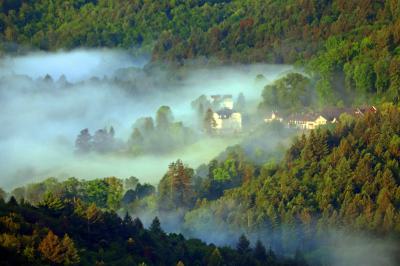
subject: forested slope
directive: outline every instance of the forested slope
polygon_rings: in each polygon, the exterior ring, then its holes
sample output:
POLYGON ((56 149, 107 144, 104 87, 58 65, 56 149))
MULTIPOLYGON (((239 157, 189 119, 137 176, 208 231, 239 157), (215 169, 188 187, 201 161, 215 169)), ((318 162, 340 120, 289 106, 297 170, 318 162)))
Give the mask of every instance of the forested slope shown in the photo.
POLYGON ((224 196, 217 200, 200 202, 197 207, 186 215, 186 224, 189 229, 196 225, 207 227, 211 223, 215 226, 230 227, 234 230, 242 229, 248 232, 267 231, 271 236, 283 231, 292 230, 287 243, 293 243, 293 234, 303 237, 314 237, 319 234, 323 235, 329 229, 343 229, 353 231, 369 232, 382 236, 386 235, 399 236, 400 230, 400 167, 399 163, 400 153, 400 108, 385 106, 376 114, 370 113, 360 119, 342 116, 342 121, 333 129, 322 129, 311 131, 309 135, 298 138, 287 152, 284 160, 273 168, 268 164, 264 170, 259 171, 260 175, 238 188, 225 191, 224 196), (280 231, 283 227, 287 230, 280 231))
POLYGON ((80 47, 102 47, 143 48, 148 51, 152 51, 153 60, 184 63, 186 59, 205 58, 212 61, 250 63, 257 62, 290 63, 298 62, 305 65, 315 79, 318 95, 323 104, 341 104, 355 100, 359 102, 365 101, 376 95, 381 99, 398 102, 399 98, 400 77, 400 3, 395 0, 371 0, 353 1, 339 0, 327 1, 307 0, 263 1, 259 0, 233 1, 214 0, 168 1, 150 1, 132 0, 128 1, 84 0, 77 1, 25 0, 8 0, 0 2, 0 37, 3 49, 8 51, 16 49, 15 43, 46 50, 69 49, 80 47))
POLYGON ((213 245, 208 245, 197 239, 186 240, 181 234, 166 234, 162 229, 158 218, 154 219, 149 229, 145 229, 139 218, 133 219, 127 214, 122 220, 115 212, 103 212, 93 204, 88 205, 79 200, 68 201, 49 195, 35 207, 25 202, 18 204, 13 197, 7 204, 1 198, 0 203, 0 245, 1 265, 142 265, 247 265, 305 265, 302 260, 278 258, 271 250, 267 251, 260 241, 254 248, 250 247, 250 243, 244 236, 240 238, 236 249, 224 247, 218 248, 213 245))

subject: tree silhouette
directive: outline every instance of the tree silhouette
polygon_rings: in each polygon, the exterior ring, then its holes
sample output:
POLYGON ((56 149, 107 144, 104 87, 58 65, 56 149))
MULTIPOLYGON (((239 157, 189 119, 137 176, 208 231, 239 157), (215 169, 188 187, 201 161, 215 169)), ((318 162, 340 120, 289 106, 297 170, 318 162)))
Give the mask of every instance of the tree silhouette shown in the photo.
POLYGON ((50 230, 46 236, 40 243, 38 248, 39 252, 43 255, 43 257, 50 261, 50 262, 58 264, 62 263, 64 259, 64 252, 63 247, 57 235, 56 235, 50 230))

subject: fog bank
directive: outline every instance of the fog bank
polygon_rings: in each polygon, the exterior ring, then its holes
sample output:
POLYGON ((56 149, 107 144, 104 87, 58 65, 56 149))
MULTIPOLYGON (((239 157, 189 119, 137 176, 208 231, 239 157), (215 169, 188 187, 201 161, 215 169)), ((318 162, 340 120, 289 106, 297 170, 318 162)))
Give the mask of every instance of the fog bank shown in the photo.
POLYGON ((242 91, 249 103, 259 101, 262 86, 255 84, 255 77, 259 74, 263 74, 267 81, 272 81, 291 68, 287 66, 255 65, 224 67, 198 67, 181 71, 143 67, 146 63, 145 57, 136 58, 122 51, 104 50, 77 50, 72 52, 36 53, 15 57, 5 57, 0 59, 0 123, 6 126, 0 132, 0 169, 0 187, 8 189, 52 176, 57 177, 97 178, 107 176, 116 176, 124 178, 134 175, 144 182, 157 182, 166 170, 169 163, 179 158, 193 167, 210 160, 227 146, 237 143, 238 139, 205 139, 191 147, 183 147, 179 150, 160 156, 145 155, 137 158, 114 155, 78 157, 74 156, 74 141, 80 130, 87 128, 92 132, 110 125, 115 128, 116 138, 126 141, 132 131, 132 126, 138 117, 153 116, 160 105, 170 106, 176 119, 192 127, 194 123, 194 112, 189 104, 200 95, 231 94, 235 97, 242 91), (48 73, 50 77, 44 78, 48 73))

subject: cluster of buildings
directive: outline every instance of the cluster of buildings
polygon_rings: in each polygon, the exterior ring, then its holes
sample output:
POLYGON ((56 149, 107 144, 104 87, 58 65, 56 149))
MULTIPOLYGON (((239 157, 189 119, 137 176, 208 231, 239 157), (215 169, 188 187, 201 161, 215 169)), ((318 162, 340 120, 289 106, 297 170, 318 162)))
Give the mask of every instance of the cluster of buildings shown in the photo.
POLYGON ((286 117, 280 116, 278 112, 273 112, 267 117, 263 120, 268 123, 275 121, 286 123, 288 127, 310 130, 326 124, 336 123, 338 121, 341 114, 348 114, 356 117, 360 117, 365 115, 366 113, 371 112, 375 113, 377 110, 375 106, 364 106, 366 107, 354 108, 327 108, 320 112, 315 112, 299 114, 292 114, 286 117))
POLYGON ((234 110, 234 104, 232 95, 211 95, 213 110, 218 110, 213 112, 213 116, 214 122, 212 126, 214 131, 218 134, 235 133, 240 132, 242 128, 242 114, 239 112, 234 110))
MULTIPOLYGON (((357 108, 327 108, 320 112, 298 113, 291 114, 287 116, 281 116, 278 112, 274 111, 264 119, 264 122, 269 123, 276 121, 286 124, 290 128, 296 128, 306 130, 311 130, 323 125, 337 123, 341 114, 347 114, 356 117, 361 117, 370 112, 375 113, 378 109, 374 106, 364 106, 357 108)), ((232 95, 211 95, 211 104, 213 112, 213 119, 212 128, 216 134, 224 134, 237 133, 242 130, 242 114, 234 108, 234 103, 232 95)))

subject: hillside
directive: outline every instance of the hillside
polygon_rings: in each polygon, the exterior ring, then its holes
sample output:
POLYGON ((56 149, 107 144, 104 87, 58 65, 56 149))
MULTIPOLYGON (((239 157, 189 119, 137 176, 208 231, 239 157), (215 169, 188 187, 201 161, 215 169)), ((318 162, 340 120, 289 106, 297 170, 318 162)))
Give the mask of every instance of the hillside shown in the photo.
POLYGON ((277 257, 271 250, 267 251, 261 243, 257 243, 254 249, 250 246, 250 242, 243 236, 238 242, 237 249, 225 247, 219 248, 213 245, 208 245, 197 239, 186 240, 181 234, 168 234, 163 231, 158 218, 154 219, 149 229, 145 229, 139 218, 132 219, 128 214, 122 219, 113 212, 104 212, 97 208, 95 204, 87 205, 78 200, 72 201, 63 201, 49 194, 36 208, 28 203, 18 204, 13 197, 8 203, 0 200, 0 245, 1 265, 142 265, 267 265, 305 265, 301 260, 277 257))
POLYGON ((4 154, 3 185, 22 184, 7 192, 0 188, 0 265, 219 265, 396 265, 400 264, 400 28, 400 0, 7 0, 0 3, 0 101, 5 107, 0 117, 6 126, 0 134, 0 148, 4 154), (326 109, 348 110, 371 105, 378 107, 374 112, 341 115, 314 130, 299 130, 277 119, 264 120, 273 113, 285 117, 319 113, 326 109), (217 130, 217 121, 232 125, 229 118, 236 114, 234 131, 217 130), (82 71, 82 80, 73 81, 65 72, 73 76, 82 71), (229 99, 229 107, 210 100, 229 99), (347 260, 349 252, 355 260, 347 260), (239 143, 230 148, 227 143, 239 143))
POLYGON ((184 64, 185 60, 204 58, 211 62, 240 63, 268 62, 273 63, 298 63, 306 67, 315 79, 318 96, 323 104, 338 104, 369 101, 375 97, 388 101, 399 101, 400 74, 400 4, 395 0, 388 1, 376 0, 350 1, 341 0, 327 1, 306 0, 302 1, 258 1, 254 0, 238 1, 206 1, 202 0, 184 1, 141 1, 137 0, 125 1, 52 1, 48 0, 32 1, 14 1, 8 0, 0 2, 0 34, 3 50, 9 51, 21 49, 18 45, 46 50, 69 49, 80 47, 113 47, 141 49, 152 53, 153 61, 166 61, 184 64))
POLYGON ((400 167, 399 163, 400 151, 400 109, 392 106, 385 106, 376 114, 369 113, 359 120, 348 116, 342 116, 339 124, 332 129, 321 128, 298 138, 288 150, 283 161, 273 166, 266 164, 250 182, 244 183, 241 187, 225 191, 224 196, 215 201, 203 201, 185 216, 186 227, 190 229, 196 226, 211 226, 207 223, 227 229, 251 232, 267 232, 266 235, 284 234, 288 232, 292 236, 288 239, 281 235, 284 245, 297 243, 292 234, 305 239, 312 239, 319 235, 323 235, 331 229, 343 229, 352 232, 368 232, 381 236, 400 236, 400 215, 399 211, 400 197, 400 167))
MULTIPOLYGON (((299 136, 287 150, 283 159, 271 160, 271 154, 263 161, 252 155, 253 147, 246 151, 239 145, 228 149, 215 160, 194 170, 179 160, 170 164, 169 169, 159 183, 157 193, 154 187, 148 184, 141 184, 133 177, 124 181, 113 177, 88 181, 71 178, 62 182, 52 179, 15 189, 10 193, 20 201, 25 199, 39 207, 26 206, 42 214, 29 222, 39 224, 48 221, 45 215, 50 215, 55 220, 70 216, 70 210, 75 214, 60 228, 49 223, 49 228, 58 232, 67 233, 82 246, 88 245, 81 237, 100 238, 106 237, 98 230, 95 236, 82 234, 80 224, 89 221, 88 208, 94 208, 97 212, 110 211, 113 219, 108 226, 116 226, 122 222, 112 211, 126 212, 145 218, 147 222, 157 215, 166 222, 168 230, 177 231, 189 236, 232 244, 232 238, 244 232, 254 242, 258 239, 280 253, 288 255, 301 250, 310 260, 313 253, 324 248, 325 255, 314 255, 313 264, 333 262, 327 258, 334 255, 332 245, 326 239, 339 234, 359 234, 381 239, 389 239, 398 243, 400 235, 400 168, 399 164, 400 138, 400 109, 390 104, 379 106, 377 113, 367 113, 362 117, 356 118, 349 115, 341 115, 339 124, 326 126, 299 136), (53 213, 44 210, 59 204, 61 209, 53 213), (72 235, 76 229, 80 236, 72 235), (211 230, 216 231, 211 235, 206 235, 211 230), (80 211, 80 204, 87 207, 80 211)), ((18 213, 26 211, 24 205, 19 209, 10 209, 10 202, 1 216, 8 221, 11 211, 18 213)), ((275 132, 282 132, 283 128, 276 126, 275 132)), ((125 229, 121 229, 122 237, 127 237, 125 229)), ((269 154, 280 153, 280 147, 275 153, 272 149, 269 154)), ((164 242, 159 248, 164 251, 164 242)), ((3 233, 8 234, 9 226, 3 233)), ((107 225, 97 224, 97 228, 107 225)), ((389 248, 388 252, 397 252, 389 248)), ((86 252, 81 254, 88 257, 86 252)), ((143 248, 143 241, 139 246, 143 248)), ((177 258, 183 260, 187 257, 177 258)))

